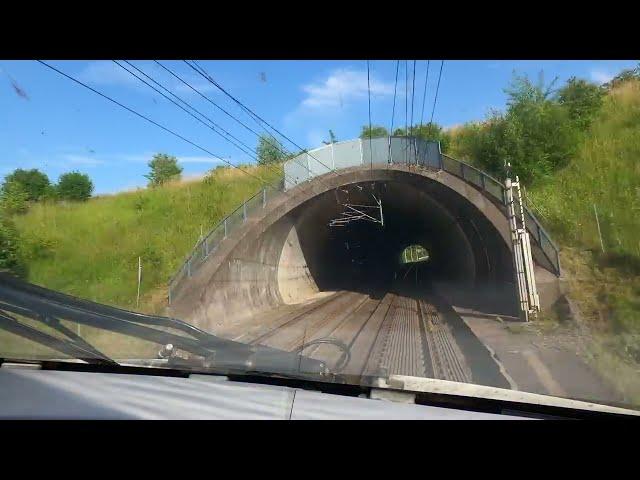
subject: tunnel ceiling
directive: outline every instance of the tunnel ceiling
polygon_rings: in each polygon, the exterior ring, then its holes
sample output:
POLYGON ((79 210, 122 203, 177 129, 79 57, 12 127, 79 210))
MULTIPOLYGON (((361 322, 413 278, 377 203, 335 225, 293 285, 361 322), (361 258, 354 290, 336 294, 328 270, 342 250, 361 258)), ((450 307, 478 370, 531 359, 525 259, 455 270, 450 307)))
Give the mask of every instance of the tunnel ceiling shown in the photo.
POLYGON ((421 244, 430 252, 430 261, 420 274, 429 280, 451 281, 471 286, 479 282, 508 282, 512 280, 511 261, 509 249, 495 228, 478 209, 463 197, 437 182, 422 177, 410 182, 394 180, 356 183, 323 193, 307 201, 289 213, 288 218, 294 225, 309 269, 320 289, 353 288, 359 285, 384 288, 398 274, 400 253, 410 244, 421 244), (357 221, 342 227, 330 227, 328 223, 344 210, 340 203, 376 205, 371 194, 382 200, 384 225, 366 221, 357 221))

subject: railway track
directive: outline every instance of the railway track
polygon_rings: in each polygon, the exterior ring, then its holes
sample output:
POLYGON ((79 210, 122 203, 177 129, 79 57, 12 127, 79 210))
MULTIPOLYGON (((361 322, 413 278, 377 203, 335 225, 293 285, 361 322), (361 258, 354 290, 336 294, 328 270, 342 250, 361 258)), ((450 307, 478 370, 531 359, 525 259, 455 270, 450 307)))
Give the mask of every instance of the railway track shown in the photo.
MULTIPOLYGON (((242 339, 250 344, 260 344, 292 351, 310 342, 328 338, 336 340, 348 346, 350 351, 350 359, 342 371, 345 375, 369 376, 383 374, 393 374, 419 376, 464 382, 474 381, 472 370, 446 318, 434 303, 389 293, 379 298, 373 298, 366 294, 355 292, 341 292, 289 314, 268 330, 242 339)), ((323 361, 332 366, 339 362, 343 353, 335 344, 313 344, 303 350, 305 355, 323 361)))

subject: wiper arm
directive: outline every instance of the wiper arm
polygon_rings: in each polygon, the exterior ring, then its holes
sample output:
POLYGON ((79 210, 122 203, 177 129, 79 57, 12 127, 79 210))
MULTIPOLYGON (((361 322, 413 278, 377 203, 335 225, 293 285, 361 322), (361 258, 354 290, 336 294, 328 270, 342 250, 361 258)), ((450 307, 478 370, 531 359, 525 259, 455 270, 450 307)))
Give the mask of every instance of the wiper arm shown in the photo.
POLYGON ((83 346, 72 341, 58 338, 41 331, 29 325, 22 323, 15 318, 0 311, 0 328, 51 348, 69 356, 79 359, 91 364, 118 365, 115 361, 98 352, 94 348, 88 349, 83 346))
POLYGON ((72 330, 62 324, 58 318, 52 317, 42 316, 38 313, 19 306, 8 304, 0 301, 0 311, 10 312, 29 318, 40 321, 63 334, 76 344, 81 346, 86 350, 91 351, 98 357, 106 359, 110 359, 108 356, 101 352, 72 330))
MULTIPOLYGON (((68 336, 76 347, 82 348, 83 352, 92 352, 94 357, 108 358, 59 322, 61 319, 138 338, 161 345, 172 344, 175 348, 203 358, 201 364, 193 361, 183 362, 175 359, 169 364, 184 363, 192 367, 222 368, 263 373, 279 373, 292 374, 300 372, 305 375, 323 375, 328 372, 324 363, 298 354, 261 346, 252 346, 215 336, 182 321, 170 318, 135 313, 80 299, 24 282, 0 273, 0 310, 10 311, 45 323, 68 336), (159 330, 152 326, 168 327, 190 334, 190 337, 159 330)), ((11 328, 20 328, 11 323, 11 328)))
POLYGON ((71 307, 75 307, 88 312, 100 315, 142 324, 162 327, 173 328, 187 333, 196 338, 201 339, 211 337, 210 334, 182 320, 154 315, 143 314, 101 304, 69 295, 32 284, 18 279, 6 273, 0 273, 0 285, 5 285, 10 288, 17 289, 23 292, 37 296, 42 299, 50 300, 71 307))

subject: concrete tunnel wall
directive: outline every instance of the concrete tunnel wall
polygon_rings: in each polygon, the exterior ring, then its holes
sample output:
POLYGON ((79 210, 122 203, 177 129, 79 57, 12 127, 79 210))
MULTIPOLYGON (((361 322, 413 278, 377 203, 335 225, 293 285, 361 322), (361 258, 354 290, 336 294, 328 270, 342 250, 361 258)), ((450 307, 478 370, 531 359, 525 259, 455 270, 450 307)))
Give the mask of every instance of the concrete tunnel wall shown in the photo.
POLYGON ((320 291, 351 290, 373 293, 391 288, 401 251, 410 244, 421 244, 429 250, 432 257, 429 263, 420 273, 421 277, 436 285, 453 301, 473 304, 480 297, 492 302, 500 300, 507 310, 515 306, 508 225, 504 214, 477 190, 450 174, 400 166, 391 168, 371 169, 359 167, 345 169, 340 176, 328 174, 296 187, 266 209, 263 215, 250 221, 229 236, 178 293, 173 300, 169 313, 205 329, 223 333, 226 327, 238 325, 257 314, 262 314, 280 305, 300 303, 320 291), (383 199, 385 227, 372 223, 359 222, 342 230, 328 227, 329 220, 338 216, 339 210, 335 188, 346 186, 352 203, 365 202, 371 188, 383 199), (343 246, 346 242, 359 249, 366 261, 354 260, 354 254, 343 246))

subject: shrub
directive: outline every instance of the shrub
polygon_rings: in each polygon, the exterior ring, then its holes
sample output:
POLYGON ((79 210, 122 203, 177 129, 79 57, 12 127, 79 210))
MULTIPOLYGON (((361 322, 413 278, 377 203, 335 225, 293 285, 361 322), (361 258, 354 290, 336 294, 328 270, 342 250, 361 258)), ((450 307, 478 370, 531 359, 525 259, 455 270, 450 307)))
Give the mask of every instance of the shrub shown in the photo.
POLYGON ((26 266, 23 260, 20 252, 19 235, 14 225, 6 215, 0 216, 0 271, 9 272, 20 277, 25 277, 27 271, 26 266))
POLYGON ((0 194, 0 214, 6 215, 17 214, 21 214, 26 212, 28 208, 28 194, 25 190, 22 184, 16 181, 7 181, 3 186, 2 191, 0 194))
POLYGON ((67 173, 60 176, 57 187, 57 193, 58 197, 65 200, 80 201, 85 201, 90 198, 94 187, 88 175, 76 171, 67 173))
POLYGON ((5 177, 5 181, 2 188, 4 190, 13 183, 19 184, 27 195, 27 200, 32 201, 36 201, 41 199, 50 185, 47 175, 36 169, 27 170, 21 169, 17 169, 5 177))
POLYGON ((144 176, 149 180, 149 186, 158 186, 170 181, 179 179, 183 170, 178 164, 176 157, 160 153, 154 155, 152 159, 147 163, 151 170, 149 174, 144 176))

